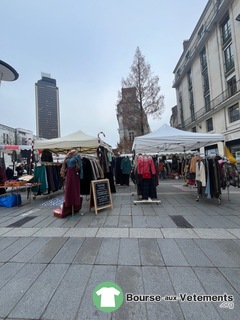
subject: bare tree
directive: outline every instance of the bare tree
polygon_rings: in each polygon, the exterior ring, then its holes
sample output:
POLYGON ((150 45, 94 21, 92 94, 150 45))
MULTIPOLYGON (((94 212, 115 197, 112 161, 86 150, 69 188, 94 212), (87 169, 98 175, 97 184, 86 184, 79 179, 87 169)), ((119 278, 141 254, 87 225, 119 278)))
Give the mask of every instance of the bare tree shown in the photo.
MULTIPOLYGON (((138 102, 137 107, 138 109, 136 113, 136 103, 132 104, 128 100, 128 106, 125 110, 125 121, 128 121, 129 125, 132 121, 133 128, 138 127, 141 135, 145 134, 144 130, 145 131, 147 119, 146 115, 150 115, 154 118, 160 118, 164 110, 164 96, 160 94, 159 78, 158 76, 154 76, 151 70, 150 64, 145 62, 145 58, 140 51, 139 47, 137 47, 133 63, 131 67, 131 71, 129 75, 126 79, 122 79, 122 88, 136 88, 136 95, 138 102), (126 109, 128 110, 126 114, 126 109)), ((119 102, 122 97, 119 91, 119 102)))

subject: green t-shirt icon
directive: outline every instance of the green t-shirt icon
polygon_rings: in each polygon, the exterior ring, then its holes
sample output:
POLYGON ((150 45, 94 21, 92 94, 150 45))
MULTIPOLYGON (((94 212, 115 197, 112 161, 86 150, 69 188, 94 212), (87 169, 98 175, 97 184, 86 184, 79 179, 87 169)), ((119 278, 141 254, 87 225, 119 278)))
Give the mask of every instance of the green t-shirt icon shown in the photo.
POLYGON ((99 284, 95 287, 95 288, 92 295, 93 301, 96 307, 100 310, 104 312, 111 312, 115 311, 122 305, 123 301, 123 293, 121 287, 116 284, 117 283, 111 282, 103 282, 99 284))

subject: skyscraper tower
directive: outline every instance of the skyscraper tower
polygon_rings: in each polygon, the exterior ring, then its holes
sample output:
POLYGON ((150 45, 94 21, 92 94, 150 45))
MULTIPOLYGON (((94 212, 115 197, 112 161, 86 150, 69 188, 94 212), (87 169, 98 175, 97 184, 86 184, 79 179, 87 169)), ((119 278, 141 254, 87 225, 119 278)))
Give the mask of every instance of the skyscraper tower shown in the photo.
POLYGON ((59 90, 56 84, 56 80, 52 78, 50 74, 42 73, 42 79, 38 81, 35 85, 36 114, 36 135, 42 138, 50 139, 60 137, 60 124, 59 101, 59 90))

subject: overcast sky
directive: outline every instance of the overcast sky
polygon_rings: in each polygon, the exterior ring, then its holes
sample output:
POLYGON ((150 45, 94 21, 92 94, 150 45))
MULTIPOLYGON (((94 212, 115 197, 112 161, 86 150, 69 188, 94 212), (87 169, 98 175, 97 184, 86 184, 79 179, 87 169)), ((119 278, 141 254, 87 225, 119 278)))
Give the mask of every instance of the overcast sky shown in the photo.
POLYGON ((139 47, 154 75, 158 75, 160 80, 161 92, 165 97, 165 111, 161 120, 155 120, 149 119, 151 130, 155 131, 164 123, 169 124, 171 109, 176 103, 175 91, 172 87, 174 77, 173 71, 183 51, 183 40, 189 38, 207 3, 207 0, 176 0, 172 1, 154 0, 45 0, 38 1, 30 0, 1 0, 0 37, 0 59, 11 65, 19 74, 18 80, 13 82, 2 82, 0 88, 0 123, 11 127, 31 130, 36 134, 35 101, 35 84, 41 77, 41 72, 50 73, 51 77, 56 79, 60 97, 60 112, 61 136, 81 130, 87 134, 95 136, 102 131, 107 136, 103 139, 114 148, 119 140, 116 107, 118 92, 121 88, 121 79, 128 77, 137 46, 139 47))

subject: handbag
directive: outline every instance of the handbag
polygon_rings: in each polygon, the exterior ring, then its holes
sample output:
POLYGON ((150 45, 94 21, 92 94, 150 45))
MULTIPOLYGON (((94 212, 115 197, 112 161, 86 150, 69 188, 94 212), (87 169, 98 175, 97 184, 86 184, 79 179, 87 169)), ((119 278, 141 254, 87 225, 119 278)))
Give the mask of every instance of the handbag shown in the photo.
POLYGON ((0 206, 10 208, 12 207, 21 205, 22 203, 21 195, 19 194, 10 194, 12 195, 8 195, 2 196, 0 198, 0 206))

